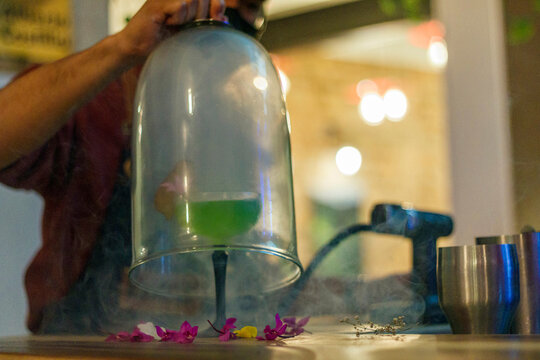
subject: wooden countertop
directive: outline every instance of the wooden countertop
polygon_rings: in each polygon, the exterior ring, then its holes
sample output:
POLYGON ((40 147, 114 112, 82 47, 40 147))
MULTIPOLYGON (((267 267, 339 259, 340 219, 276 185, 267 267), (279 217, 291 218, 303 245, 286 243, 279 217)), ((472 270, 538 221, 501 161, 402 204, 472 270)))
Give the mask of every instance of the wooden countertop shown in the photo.
POLYGON ((197 338, 193 344, 149 343, 106 343, 103 337, 47 336, 32 336, 4 338, 0 339, 0 359, 19 359, 34 360, 57 359, 76 359, 80 360, 97 359, 117 360, 122 359, 218 359, 222 360, 235 359, 285 359, 289 360, 314 359, 339 359, 372 360, 389 359, 412 360, 433 359, 442 360, 485 359, 489 360, 516 359, 540 359, 540 336, 494 335, 418 335, 411 334, 397 335, 362 335, 358 337, 349 329, 342 326, 326 327, 311 328, 313 334, 303 334, 298 337, 277 342, 267 342, 250 339, 240 339, 224 343, 219 342, 217 338, 197 338))

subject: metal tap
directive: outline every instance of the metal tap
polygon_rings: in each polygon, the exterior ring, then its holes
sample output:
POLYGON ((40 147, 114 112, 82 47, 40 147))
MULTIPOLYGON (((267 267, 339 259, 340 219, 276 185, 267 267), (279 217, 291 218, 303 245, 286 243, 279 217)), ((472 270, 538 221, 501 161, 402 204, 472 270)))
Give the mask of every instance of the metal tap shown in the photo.
POLYGON ((437 291, 436 262, 436 243, 438 238, 450 235, 453 229, 453 222, 451 217, 446 215, 416 210, 411 207, 393 204, 379 204, 374 207, 371 216, 371 224, 373 232, 397 235, 403 236, 412 240, 413 250, 413 267, 412 274, 413 290, 424 298, 426 308, 422 323, 429 324, 445 323, 446 319, 439 305, 437 291))
POLYGON ((436 242, 439 237, 447 236, 453 231, 453 222, 450 216, 441 214, 415 210, 410 207, 394 204, 377 204, 373 209, 371 215, 371 224, 354 224, 341 231, 316 253, 312 261, 298 281, 293 285, 289 292, 282 300, 279 307, 281 313, 287 313, 293 303, 303 289, 317 267, 329 253, 341 243, 352 235, 361 232, 371 232, 403 236, 412 240, 413 250, 413 268, 411 276, 412 290, 423 297, 426 307, 422 322, 424 324, 430 324, 447 323, 446 318, 438 303, 436 269, 436 242))

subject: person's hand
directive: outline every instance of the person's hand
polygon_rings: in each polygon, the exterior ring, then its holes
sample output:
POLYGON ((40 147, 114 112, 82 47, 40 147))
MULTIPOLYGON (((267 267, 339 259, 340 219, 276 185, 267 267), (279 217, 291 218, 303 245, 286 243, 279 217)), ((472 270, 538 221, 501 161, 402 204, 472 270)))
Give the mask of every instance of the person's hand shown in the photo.
POLYGON ((137 13, 134 15, 125 28, 116 35, 120 47, 120 51, 130 59, 134 64, 142 63, 154 48, 163 40, 172 34, 171 30, 175 27, 196 19, 211 18, 219 20, 224 20, 225 5, 224 0, 147 0, 137 13))

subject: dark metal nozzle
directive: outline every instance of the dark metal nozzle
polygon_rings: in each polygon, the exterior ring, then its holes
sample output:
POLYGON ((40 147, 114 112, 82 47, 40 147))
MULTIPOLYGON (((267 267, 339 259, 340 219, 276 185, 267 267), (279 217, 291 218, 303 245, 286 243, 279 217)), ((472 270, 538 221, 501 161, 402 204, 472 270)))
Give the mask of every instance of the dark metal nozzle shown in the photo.
POLYGON ((445 323, 446 319, 438 303, 436 268, 437 255, 436 250, 436 242, 439 237, 451 235, 453 228, 453 222, 451 217, 447 215, 422 211, 394 204, 377 204, 372 211, 372 231, 385 234, 400 235, 411 239, 413 247, 413 269, 412 274, 413 290, 425 298, 426 308, 423 323, 445 323))

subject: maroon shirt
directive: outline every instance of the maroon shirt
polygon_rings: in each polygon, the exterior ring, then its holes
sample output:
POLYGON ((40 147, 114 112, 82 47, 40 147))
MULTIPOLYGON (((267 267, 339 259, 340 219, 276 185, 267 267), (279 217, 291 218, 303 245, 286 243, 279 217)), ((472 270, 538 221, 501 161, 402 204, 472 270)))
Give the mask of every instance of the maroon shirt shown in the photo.
POLYGON ((77 280, 83 272, 99 233, 112 192, 116 178, 122 151, 129 141, 122 131, 122 124, 127 116, 122 81, 115 81, 90 102, 81 108, 54 137, 39 149, 6 168, 0 171, 0 182, 14 188, 32 190, 40 194, 44 200, 44 210, 42 222, 42 246, 26 270, 25 283, 29 305, 29 313, 27 317, 27 327, 34 332, 39 331, 43 308, 65 296, 70 288, 77 280))

